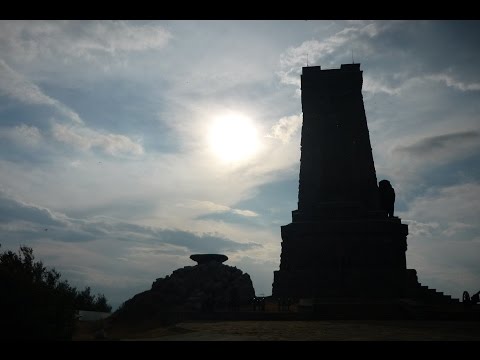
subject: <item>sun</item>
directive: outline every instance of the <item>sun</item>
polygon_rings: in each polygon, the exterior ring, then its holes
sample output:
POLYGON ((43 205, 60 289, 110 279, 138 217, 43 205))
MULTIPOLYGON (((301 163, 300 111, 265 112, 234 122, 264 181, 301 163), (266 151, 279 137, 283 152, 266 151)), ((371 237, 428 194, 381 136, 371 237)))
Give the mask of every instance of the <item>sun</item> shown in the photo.
POLYGON ((228 114, 216 117, 212 122, 208 135, 208 141, 210 148, 216 156, 225 162, 238 162, 246 160, 256 153, 259 147, 259 144, 257 131, 251 119, 241 114, 235 113, 233 114, 228 114))

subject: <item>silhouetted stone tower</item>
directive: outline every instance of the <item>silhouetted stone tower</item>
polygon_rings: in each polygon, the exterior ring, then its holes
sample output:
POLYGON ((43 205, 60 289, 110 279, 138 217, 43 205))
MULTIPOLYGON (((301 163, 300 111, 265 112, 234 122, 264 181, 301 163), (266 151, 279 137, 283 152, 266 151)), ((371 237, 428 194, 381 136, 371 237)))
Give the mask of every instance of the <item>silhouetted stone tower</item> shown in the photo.
POLYGON ((321 71, 320 66, 304 67, 301 79, 303 122, 298 212, 295 214, 301 219, 312 219, 325 216, 339 210, 343 215, 346 209, 350 212, 378 211, 377 183, 362 95, 362 74, 359 64, 345 64, 339 69, 321 71))
POLYGON ((406 287, 406 257, 408 227, 396 217, 388 218, 386 212, 380 209, 378 188, 362 95, 362 72, 359 64, 343 64, 340 69, 321 70, 320 66, 304 67, 301 77, 303 121, 301 147, 301 157, 298 210, 292 211, 292 223, 281 227, 282 247, 280 270, 274 272, 273 297, 309 298, 334 297, 402 297, 406 287))

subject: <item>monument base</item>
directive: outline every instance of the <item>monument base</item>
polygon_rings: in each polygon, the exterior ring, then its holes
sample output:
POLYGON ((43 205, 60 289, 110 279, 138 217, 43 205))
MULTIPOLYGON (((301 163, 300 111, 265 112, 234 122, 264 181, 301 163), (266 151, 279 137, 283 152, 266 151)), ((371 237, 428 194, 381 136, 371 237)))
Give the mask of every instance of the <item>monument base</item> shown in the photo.
POLYGON ((336 297, 377 298, 397 298, 405 296, 407 285, 407 274, 405 253, 407 248, 406 238, 408 234, 408 227, 397 218, 385 218, 367 219, 320 220, 309 222, 294 222, 281 228, 282 236, 282 250, 280 270, 274 272, 273 297, 282 298, 286 297, 294 299, 336 297))

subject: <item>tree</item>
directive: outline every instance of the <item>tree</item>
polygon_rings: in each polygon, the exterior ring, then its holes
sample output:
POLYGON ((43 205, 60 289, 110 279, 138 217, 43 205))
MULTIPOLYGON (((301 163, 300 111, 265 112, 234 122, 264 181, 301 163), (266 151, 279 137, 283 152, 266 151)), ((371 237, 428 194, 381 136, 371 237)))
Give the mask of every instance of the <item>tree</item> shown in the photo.
POLYGON ((108 303, 106 298, 104 294, 98 294, 95 301, 94 306, 96 310, 96 311, 111 312, 112 308, 108 303))
POLYGON ((3 339, 45 339, 66 340, 71 339, 74 328, 76 311, 79 309, 78 305, 85 305, 87 310, 105 311, 104 309, 112 310, 103 295, 96 298, 90 294, 90 286, 79 292, 66 281, 60 281, 61 275, 55 269, 47 270, 41 261, 35 261, 32 248, 21 246, 18 254, 11 251, 0 252, 0 309, 2 309, 2 318, 0 330, 3 339))
POLYGON ((102 293, 95 296, 91 294, 91 288, 87 286, 84 290, 78 293, 76 299, 76 305, 77 309, 82 310, 93 311, 110 312, 112 308, 110 305, 108 305, 106 297, 102 293))

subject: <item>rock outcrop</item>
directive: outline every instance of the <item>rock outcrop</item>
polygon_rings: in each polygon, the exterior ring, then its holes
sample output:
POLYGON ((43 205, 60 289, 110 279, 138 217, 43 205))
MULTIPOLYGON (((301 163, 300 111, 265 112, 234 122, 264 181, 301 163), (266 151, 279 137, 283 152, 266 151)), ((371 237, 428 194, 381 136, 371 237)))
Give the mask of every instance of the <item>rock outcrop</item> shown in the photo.
MULTIPOLYGON (((178 310, 179 311, 208 311, 234 309, 240 306, 249 304, 255 293, 250 276, 239 269, 222 263, 228 258, 223 255, 215 255, 212 261, 202 261, 207 258, 201 256, 198 264, 194 266, 188 266, 175 270, 172 274, 165 277, 156 279, 153 283, 151 289, 138 294, 126 301, 116 313, 117 317, 144 319, 154 316, 161 312, 178 310)), ((198 257, 194 255, 195 261, 198 261, 198 257)))

